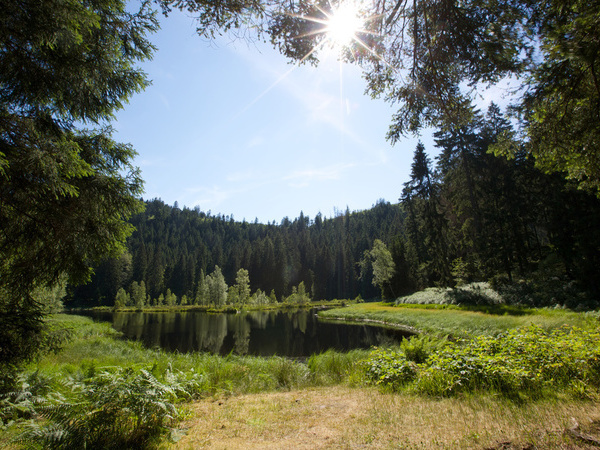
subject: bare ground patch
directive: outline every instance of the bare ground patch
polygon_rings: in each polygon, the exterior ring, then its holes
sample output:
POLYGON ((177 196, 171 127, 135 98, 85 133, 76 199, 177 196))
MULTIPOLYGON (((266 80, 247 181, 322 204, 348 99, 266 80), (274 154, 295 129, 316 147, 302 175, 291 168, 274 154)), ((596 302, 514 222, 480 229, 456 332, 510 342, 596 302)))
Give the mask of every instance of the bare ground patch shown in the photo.
POLYGON ((188 431, 173 447, 184 449, 208 448, 215 449, 309 449, 337 448, 484 449, 576 449, 597 448, 593 441, 578 440, 576 434, 568 431, 576 429, 600 439, 600 404, 596 402, 548 401, 520 405, 501 399, 475 397, 458 399, 433 399, 414 396, 382 393, 375 389, 337 386, 280 393, 255 394, 221 399, 207 399, 190 405, 189 419, 181 425, 188 431))

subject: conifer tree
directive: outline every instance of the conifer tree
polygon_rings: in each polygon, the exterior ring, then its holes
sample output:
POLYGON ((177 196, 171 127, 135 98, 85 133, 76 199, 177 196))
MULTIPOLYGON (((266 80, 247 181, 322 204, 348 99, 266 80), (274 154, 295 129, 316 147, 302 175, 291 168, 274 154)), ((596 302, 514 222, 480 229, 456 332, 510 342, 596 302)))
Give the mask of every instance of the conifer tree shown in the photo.
POLYGON ((121 254, 133 227, 125 221, 141 209, 142 180, 132 161, 135 152, 130 145, 114 142, 108 122, 131 95, 147 86, 145 74, 133 66, 136 62, 150 57, 153 49, 145 35, 158 27, 148 3, 143 3, 139 12, 129 12, 121 0, 100 0, 93 2, 72 2, 24 0, 3 2, 0 12, 0 220, 2 231, 0 238, 0 379, 15 373, 12 367, 33 353, 40 326, 41 311, 30 295, 37 285, 52 286, 63 273, 74 283, 88 281, 91 272, 90 263, 121 254), (17 332, 33 344, 31 348, 12 341, 17 332))

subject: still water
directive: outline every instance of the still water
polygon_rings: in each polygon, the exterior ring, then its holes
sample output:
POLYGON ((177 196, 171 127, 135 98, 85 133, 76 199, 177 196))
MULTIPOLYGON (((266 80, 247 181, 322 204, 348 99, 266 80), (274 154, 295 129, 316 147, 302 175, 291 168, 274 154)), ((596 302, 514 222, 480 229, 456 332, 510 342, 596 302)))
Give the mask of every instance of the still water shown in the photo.
POLYGON ((166 350, 183 352, 204 351, 219 354, 233 353, 242 355, 304 357, 330 349, 341 351, 400 342, 402 338, 411 335, 406 332, 367 325, 335 323, 318 321, 315 310, 300 310, 296 311, 257 311, 223 314, 215 314, 196 311, 182 312, 83 312, 97 320, 111 322, 113 327, 124 334, 127 338, 142 341, 148 348, 159 347, 166 350))

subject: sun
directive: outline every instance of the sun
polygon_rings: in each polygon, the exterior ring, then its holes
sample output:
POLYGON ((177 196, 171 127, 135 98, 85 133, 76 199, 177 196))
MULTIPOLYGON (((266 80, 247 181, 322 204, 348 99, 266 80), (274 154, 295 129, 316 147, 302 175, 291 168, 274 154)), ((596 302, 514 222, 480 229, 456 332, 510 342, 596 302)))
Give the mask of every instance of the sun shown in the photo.
POLYGON ((381 16, 370 14, 369 2, 365 0, 338 0, 336 4, 329 0, 324 0, 328 7, 322 7, 314 4, 316 15, 285 13, 290 16, 320 25, 309 31, 295 37, 302 38, 313 36, 320 36, 315 45, 304 56, 301 60, 303 62, 314 54, 324 50, 329 53, 328 47, 340 55, 346 54, 348 50, 356 46, 387 64, 384 59, 371 48, 364 39, 367 35, 376 37, 381 35, 367 25, 381 16))
POLYGON ((351 2, 347 2, 339 5, 331 14, 327 14, 326 26, 324 32, 332 44, 337 47, 344 47, 350 45, 352 41, 357 39, 357 34, 362 28, 364 24, 362 20, 359 16, 359 11, 355 3, 351 2))

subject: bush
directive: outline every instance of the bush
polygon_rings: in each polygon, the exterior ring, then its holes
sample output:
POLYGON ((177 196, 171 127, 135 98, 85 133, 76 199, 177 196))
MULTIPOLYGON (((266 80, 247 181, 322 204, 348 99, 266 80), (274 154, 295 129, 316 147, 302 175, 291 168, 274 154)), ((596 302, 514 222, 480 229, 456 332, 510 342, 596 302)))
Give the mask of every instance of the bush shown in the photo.
POLYGON ((396 300, 396 304, 439 304, 462 305, 496 305, 504 303, 502 296, 492 289, 488 283, 479 282, 477 283, 472 283, 456 288, 428 288, 423 291, 420 291, 408 296, 402 297, 396 300))
POLYGON ((375 384, 387 387, 396 390, 414 380, 418 373, 416 364, 405 357, 404 353, 389 349, 376 348, 370 355, 365 364, 367 378, 375 384))
MULTIPOLYGON (((564 328, 546 331, 534 325, 524 328, 516 329, 496 337, 483 336, 460 343, 447 342, 441 349, 431 353, 425 362, 416 366, 408 366, 409 361, 404 353, 375 350, 366 363, 373 382, 396 388, 408 381, 415 380, 411 387, 418 392, 438 396, 454 395, 459 392, 492 391, 510 397, 519 395, 538 396, 546 393, 562 391, 578 394, 600 388, 600 334, 596 329, 564 328)), ((425 356, 417 351, 418 358, 425 356)))
POLYGON ((408 360, 420 364, 424 363, 432 353, 442 349, 446 344, 446 339, 437 339, 424 334, 422 335, 416 335, 403 339, 400 344, 400 348, 408 360))

